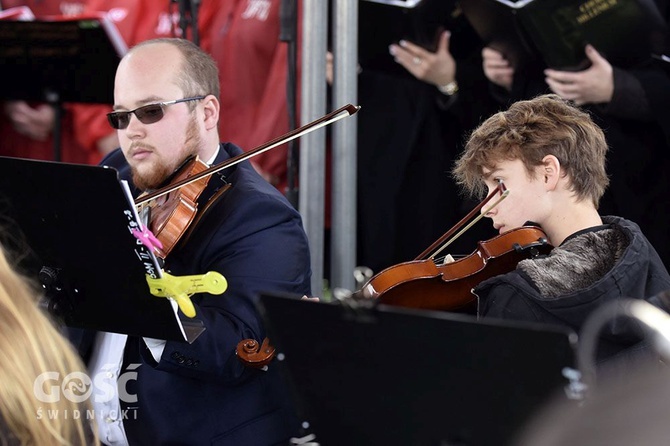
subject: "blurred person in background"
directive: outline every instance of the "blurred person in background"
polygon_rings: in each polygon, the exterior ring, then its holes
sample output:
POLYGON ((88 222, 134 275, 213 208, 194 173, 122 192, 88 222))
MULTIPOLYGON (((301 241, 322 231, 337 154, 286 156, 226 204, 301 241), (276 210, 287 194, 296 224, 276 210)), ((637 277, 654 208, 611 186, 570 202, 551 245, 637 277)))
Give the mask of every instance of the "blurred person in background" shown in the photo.
MULTIPOLYGON (((387 57, 397 65, 389 67, 368 61, 366 53, 359 55, 361 69, 358 78, 359 103, 362 107, 358 115, 358 193, 358 264, 367 266, 376 272, 394 264, 414 259, 467 213, 475 205, 460 195, 458 188, 450 176, 451 164, 462 149, 465 135, 481 121, 495 111, 495 104, 489 96, 481 66, 481 42, 457 6, 446 9, 440 1, 425 1, 405 13, 416 15, 414 21, 427 29, 435 27, 442 32, 427 37, 433 44, 405 39, 383 42, 387 57)), ((470 254, 476 247, 476 241, 487 239, 495 233, 489 227, 479 224, 457 240, 449 249, 452 254, 470 254)), ((363 39, 373 39, 375 34, 388 35, 383 28, 364 33, 359 42, 363 48, 369 44, 363 39)), ((363 0, 360 5, 378 13, 377 6, 363 0)), ((370 26, 361 18, 360 28, 370 26)), ((429 33, 417 28, 416 35, 429 33)), ((394 6, 384 5, 393 14, 394 6)), ((394 25, 377 23, 377 27, 394 25)))
MULTIPOLYGON (((299 96, 290 97, 286 87, 290 81, 295 92, 300 92, 300 63, 294 66, 295 71, 290 71, 290 57, 300 60, 301 25, 301 1, 271 0, 203 0, 200 12, 200 21, 203 34, 202 47, 214 57, 218 65, 221 86, 235 86, 221 89, 221 118, 219 122, 219 131, 246 151, 253 149, 282 135, 300 125, 296 122, 291 125, 289 114, 291 110, 298 117, 299 96), (290 10, 286 17, 282 17, 282 3, 292 4, 294 8, 290 10), (293 45, 296 49, 295 53, 290 52, 293 45)), ((288 148, 286 144, 251 158, 252 165, 264 178, 285 194, 288 183, 288 148)))
MULTIPOLYGON (((21 100, 5 100, 0 103, 0 155, 43 160, 54 160, 56 156, 53 135, 55 123, 55 111, 52 104, 21 100)), ((71 109, 71 104, 63 104, 63 115, 61 123, 61 137, 59 157, 62 161, 83 164, 94 164, 100 159, 95 151, 88 150, 78 143, 75 135, 74 124, 71 109)), ((51 16, 74 16, 80 14, 84 8, 87 1, 39 0, 2 0, 0 4, 3 10, 20 6, 29 7, 36 19, 51 16)))

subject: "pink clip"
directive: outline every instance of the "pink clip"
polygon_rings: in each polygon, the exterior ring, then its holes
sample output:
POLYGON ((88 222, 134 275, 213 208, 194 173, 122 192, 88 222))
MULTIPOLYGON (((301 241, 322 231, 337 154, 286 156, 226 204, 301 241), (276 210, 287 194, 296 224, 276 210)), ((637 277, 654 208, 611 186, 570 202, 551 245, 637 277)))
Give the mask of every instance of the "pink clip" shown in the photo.
POLYGON ((154 252, 157 249, 162 249, 163 245, 148 228, 145 227, 141 230, 136 229, 136 228, 132 230, 132 234, 139 240, 147 247, 154 252))

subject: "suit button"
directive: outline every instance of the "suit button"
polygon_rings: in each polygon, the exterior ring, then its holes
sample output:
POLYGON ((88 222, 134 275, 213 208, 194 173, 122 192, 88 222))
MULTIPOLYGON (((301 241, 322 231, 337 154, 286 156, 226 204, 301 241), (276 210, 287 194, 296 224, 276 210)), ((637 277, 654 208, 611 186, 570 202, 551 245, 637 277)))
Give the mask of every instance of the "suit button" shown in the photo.
POLYGON ((190 366, 194 365, 193 364, 193 360, 189 358, 189 359, 186 360, 185 365, 190 366))
POLYGON ((182 356, 179 352, 176 351, 171 354, 171 358, 177 360, 182 356))

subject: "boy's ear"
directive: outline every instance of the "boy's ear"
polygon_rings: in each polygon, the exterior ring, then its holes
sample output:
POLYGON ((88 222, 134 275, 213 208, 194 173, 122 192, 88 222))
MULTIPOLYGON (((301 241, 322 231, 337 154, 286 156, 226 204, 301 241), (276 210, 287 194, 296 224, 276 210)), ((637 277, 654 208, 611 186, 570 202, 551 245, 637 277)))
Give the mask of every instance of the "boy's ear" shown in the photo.
POLYGON ((547 190, 554 190, 556 187, 560 178, 561 168, 560 162, 555 155, 546 155, 542 161, 542 168, 541 173, 543 181, 547 190))

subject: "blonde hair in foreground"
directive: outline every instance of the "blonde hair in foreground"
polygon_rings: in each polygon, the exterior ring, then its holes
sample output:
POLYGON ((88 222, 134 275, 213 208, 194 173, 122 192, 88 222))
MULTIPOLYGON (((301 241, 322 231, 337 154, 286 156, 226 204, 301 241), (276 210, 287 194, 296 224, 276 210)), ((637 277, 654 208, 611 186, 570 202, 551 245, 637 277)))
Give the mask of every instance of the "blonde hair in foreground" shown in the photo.
MULTIPOLYGON (((10 264, 4 250, 0 249, 0 445, 83 445, 97 442, 96 429, 92 429, 86 413, 88 406, 70 401, 61 392, 57 402, 42 402, 36 398, 33 387, 36 377, 47 371, 59 373, 60 380, 72 372, 87 372, 71 345, 57 330, 54 325, 37 305, 38 291, 27 278, 18 274, 10 264), (77 419, 72 419, 77 410, 81 416, 77 419), (40 409, 42 416, 37 416, 40 409)), ((49 384, 61 387, 59 381, 49 384)))

